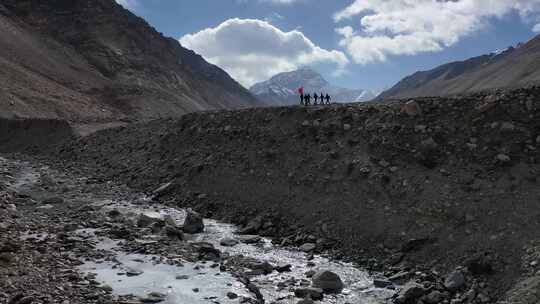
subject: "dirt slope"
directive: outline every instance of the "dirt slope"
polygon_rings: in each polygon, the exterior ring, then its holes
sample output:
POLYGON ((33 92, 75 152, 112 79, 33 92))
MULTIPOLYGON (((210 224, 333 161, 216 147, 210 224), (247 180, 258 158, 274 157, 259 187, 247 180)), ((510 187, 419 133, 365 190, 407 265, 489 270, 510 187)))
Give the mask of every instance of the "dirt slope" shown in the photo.
POLYGON ((484 286, 479 301, 487 299, 488 303, 503 297, 516 281, 535 272, 534 256, 540 254, 534 244, 540 242, 539 167, 540 129, 540 87, 526 90, 473 95, 457 99, 437 98, 416 99, 416 104, 363 105, 308 108, 294 107, 190 114, 179 120, 167 120, 103 131, 63 146, 58 153, 64 161, 75 161, 73 167, 114 181, 125 182, 135 188, 150 191, 167 182, 174 183, 161 200, 184 206, 192 206, 208 215, 247 225, 248 230, 277 237, 277 242, 301 244, 317 239, 317 248, 337 250, 373 269, 385 269, 390 276, 403 270, 445 273, 460 265, 467 266, 476 283, 467 286, 484 286))
POLYGON ((259 104, 251 94, 219 68, 208 63, 200 56, 182 47, 176 40, 162 36, 143 20, 124 9, 113 0, 40 1, 34 0, 5 0, 0 5, 0 116, 8 117, 62 118, 81 121, 110 120, 119 120, 123 118, 146 118, 169 117, 200 110, 247 107, 259 104))
POLYGON ((499 54, 492 54, 481 56, 458 62, 449 63, 428 71, 418 72, 403 79, 390 89, 381 94, 378 99, 406 98, 424 96, 435 96, 461 94, 496 88, 516 88, 540 84, 540 35, 526 43, 516 48, 511 48, 499 54))

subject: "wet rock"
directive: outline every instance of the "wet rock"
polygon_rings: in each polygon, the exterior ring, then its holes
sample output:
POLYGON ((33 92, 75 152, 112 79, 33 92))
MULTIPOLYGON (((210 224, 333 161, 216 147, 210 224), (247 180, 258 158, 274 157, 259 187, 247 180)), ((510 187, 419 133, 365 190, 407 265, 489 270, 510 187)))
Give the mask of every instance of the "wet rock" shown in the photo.
POLYGON ((323 293, 324 291, 320 288, 314 288, 308 287, 306 288, 299 288, 294 291, 296 297, 301 298, 305 298, 315 300, 322 300, 324 296, 323 293))
POLYGON ((160 221, 160 219, 148 216, 149 215, 144 214, 140 214, 137 219, 137 226, 140 228, 146 228, 160 221))
POLYGON ((262 238, 260 236, 254 235, 241 235, 239 236, 238 237, 239 241, 246 244, 253 244, 261 242, 262 238))
POLYGON ((138 270, 133 268, 127 268, 125 271, 126 276, 130 276, 128 277, 134 276, 138 276, 142 274, 143 274, 143 272, 142 270, 138 270))
POLYGON ((324 270, 318 272, 313 276, 312 281, 314 287, 323 289, 325 293, 340 293, 344 287, 343 283, 338 275, 330 271, 324 270))
POLYGON ((238 298, 238 295, 236 293, 232 292, 228 292, 227 295, 228 298, 232 300, 238 298))
POLYGON ((220 241, 220 245, 223 246, 228 247, 232 247, 238 244, 239 242, 240 241, 230 238, 225 238, 221 240, 220 241))
POLYGON ((157 303, 165 301, 167 297, 167 295, 161 293, 155 292, 151 292, 153 293, 149 293, 146 297, 139 299, 144 303, 157 303))
POLYGON ((300 250, 304 252, 311 252, 315 250, 316 248, 316 244, 312 243, 305 243, 299 247, 300 250))
POLYGON ((212 260, 218 260, 221 256, 221 251, 215 248, 212 244, 204 242, 199 242, 201 243, 195 243, 194 245, 197 249, 199 253, 199 259, 212 260))
POLYGON ((283 265, 279 265, 275 267, 275 270, 280 273, 286 272, 290 272, 291 270, 292 265, 288 264, 281 264, 283 265))
POLYGON ((192 234, 197 233, 203 232, 204 230, 204 226, 203 219, 201 215, 195 212, 190 209, 187 212, 183 227, 184 232, 192 234))
POLYGON ((263 219, 261 216, 257 216, 248 222, 248 223, 244 228, 239 231, 240 234, 254 234, 256 233, 262 228, 263 224, 263 219))
POLYGON ((444 284, 445 288, 449 290, 450 291, 456 291, 462 288, 465 284, 465 277, 464 275, 461 271, 457 270, 448 275, 445 280, 444 284))
POLYGON ((401 289, 396 298, 396 302, 399 303, 407 303, 411 301, 413 301, 423 296, 426 292, 425 288, 421 285, 417 283, 413 282, 409 282, 401 289))
POLYGON ((189 276, 187 275, 177 275, 175 278, 175 279, 180 280, 185 280, 189 279, 189 276))
POLYGON ((386 288, 393 287, 394 285, 390 280, 379 278, 377 278, 373 280, 373 282, 374 286, 378 288, 386 288))
POLYGON ((171 226, 170 225, 166 225, 164 229, 166 235, 170 238, 175 239, 182 240, 184 239, 184 235, 182 230, 180 228, 171 226))

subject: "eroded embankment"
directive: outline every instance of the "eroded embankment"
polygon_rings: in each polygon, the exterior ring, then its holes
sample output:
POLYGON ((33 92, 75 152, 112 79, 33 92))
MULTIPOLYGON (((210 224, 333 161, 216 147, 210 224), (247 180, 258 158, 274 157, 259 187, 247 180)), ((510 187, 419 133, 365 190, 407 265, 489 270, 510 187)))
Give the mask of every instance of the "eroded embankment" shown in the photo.
POLYGON ((540 188, 538 184, 540 136, 540 89, 534 89, 474 95, 457 99, 425 98, 404 104, 340 106, 320 108, 281 108, 190 114, 177 121, 161 121, 104 131, 66 145, 58 151, 62 159, 74 161, 74 167, 148 191, 160 184, 172 183, 161 196, 161 201, 194 207, 207 215, 246 225, 246 230, 277 237, 281 243, 316 243, 316 250, 337 250, 375 269, 385 269, 389 275, 405 270, 413 273, 416 269, 446 273, 458 265, 468 266, 467 286, 462 292, 472 289, 471 301, 492 301, 511 288, 517 279, 535 273, 535 257, 540 255, 535 246, 540 226, 540 188))

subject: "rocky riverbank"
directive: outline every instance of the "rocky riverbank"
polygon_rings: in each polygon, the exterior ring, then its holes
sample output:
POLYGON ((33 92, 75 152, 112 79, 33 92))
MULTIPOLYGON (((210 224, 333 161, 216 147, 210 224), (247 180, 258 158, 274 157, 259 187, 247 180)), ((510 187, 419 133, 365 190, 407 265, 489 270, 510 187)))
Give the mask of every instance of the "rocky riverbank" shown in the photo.
POLYGON ((539 286, 537 276, 540 207, 537 202, 540 195, 538 184, 540 132, 540 88, 469 95, 457 98, 423 98, 392 103, 307 108, 293 107, 189 114, 178 120, 165 120, 107 130, 65 144, 40 157, 60 168, 93 177, 96 181, 122 184, 154 196, 154 202, 184 208, 192 208, 205 216, 241 225, 243 233, 270 236, 277 245, 298 247, 309 253, 326 253, 355 262, 383 276, 375 282, 381 286, 406 284, 406 288, 396 301, 410 303, 494 303, 502 299, 515 303, 537 303, 539 286))

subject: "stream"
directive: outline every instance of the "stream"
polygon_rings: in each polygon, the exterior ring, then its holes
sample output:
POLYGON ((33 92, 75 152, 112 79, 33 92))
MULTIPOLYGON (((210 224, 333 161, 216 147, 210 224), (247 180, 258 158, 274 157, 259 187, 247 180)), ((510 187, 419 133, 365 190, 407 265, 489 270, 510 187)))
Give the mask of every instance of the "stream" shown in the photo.
MULTIPOLYGON (((126 252, 122 250, 119 241, 103 236, 99 229, 83 228, 73 231, 75 235, 92 244, 96 250, 112 253, 115 258, 103 259, 82 259, 78 269, 81 273, 95 277, 95 281, 107 286, 115 296, 133 295, 141 298, 143 302, 155 302, 177 304, 230 303, 250 303, 246 299, 253 298, 253 294, 232 274, 220 269, 219 265, 200 261, 189 261, 180 259, 181 263, 163 263, 159 256, 149 254, 126 252), (158 298, 147 297, 158 293, 158 298)), ((311 258, 305 253, 293 248, 284 248, 272 244, 271 239, 263 238, 253 244, 239 243, 233 246, 221 246, 221 240, 226 239, 240 240, 244 237, 236 234, 238 227, 211 219, 204 219, 204 232, 185 236, 185 242, 208 242, 228 257, 243 256, 276 265, 290 265, 290 272, 280 272, 274 271, 269 274, 250 276, 251 282, 257 286, 264 297, 265 303, 297 303, 300 299, 294 297, 294 288, 309 287, 311 280, 306 275, 307 271, 329 270, 339 275, 345 287, 339 295, 325 295, 323 300, 315 303, 356 304, 386 303, 395 291, 373 287, 373 276, 351 264, 339 261, 318 254, 311 258)), ((113 209, 128 217, 135 218, 143 214, 149 217, 161 219, 169 215, 177 225, 182 226, 187 211, 153 203, 142 194, 135 199, 130 195, 100 193, 94 194, 85 189, 76 189, 79 183, 73 183, 71 191, 64 190, 65 196, 69 198, 71 192, 84 193, 84 201, 91 202, 92 207, 99 208, 104 216, 113 209)), ((48 177, 58 174, 44 166, 38 169, 25 162, 19 162, 20 170, 11 183, 11 188, 19 193, 24 192, 40 198, 49 195, 48 190, 35 186, 45 172, 48 177)), ((157 235, 154 241, 152 237, 139 240, 137 242, 158 242, 157 235)), ((64 175, 57 179, 69 180, 64 175)), ((45 205, 37 208, 49 208, 45 205)), ((26 237, 40 237, 30 235, 26 237)))

